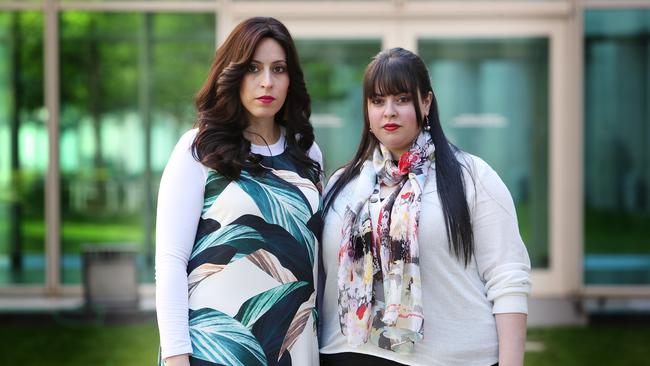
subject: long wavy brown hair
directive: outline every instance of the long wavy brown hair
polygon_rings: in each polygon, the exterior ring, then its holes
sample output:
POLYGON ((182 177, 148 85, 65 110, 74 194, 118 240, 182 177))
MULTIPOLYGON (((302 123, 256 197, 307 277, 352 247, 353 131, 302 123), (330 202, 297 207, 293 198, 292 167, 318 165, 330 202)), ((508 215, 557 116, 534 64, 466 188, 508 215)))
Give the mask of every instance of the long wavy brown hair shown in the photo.
POLYGON ((321 171, 319 164, 310 159, 307 153, 314 141, 313 128, 309 121, 311 110, 310 97, 305 86, 303 74, 294 42, 287 28, 279 21, 270 17, 255 17, 243 21, 235 27, 226 40, 217 50, 206 81, 195 97, 197 112, 196 126, 199 130, 192 147, 195 158, 206 166, 233 180, 239 178, 242 169, 254 174, 260 174, 265 170, 259 163, 263 157, 250 152, 251 142, 244 138, 243 132, 250 125, 240 98, 240 85, 260 41, 266 38, 272 38, 280 44, 285 53, 290 82, 285 103, 275 116, 275 122, 286 129, 286 151, 300 170, 316 183, 321 171))

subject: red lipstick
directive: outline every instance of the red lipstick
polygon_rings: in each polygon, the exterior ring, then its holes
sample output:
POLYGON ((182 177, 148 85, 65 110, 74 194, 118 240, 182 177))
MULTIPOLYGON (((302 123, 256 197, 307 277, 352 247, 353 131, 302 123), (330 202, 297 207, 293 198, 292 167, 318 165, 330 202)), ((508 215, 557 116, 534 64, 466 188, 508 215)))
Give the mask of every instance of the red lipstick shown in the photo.
POLYGON ((255 98, 265 104, 268 104, 274 101, 276 99, 273 97, 268 95, 264 95, 257 98, 255 98))
POLYGON ((394 131, 400 127, 400 125, 391 123, 384 125, 383 128, 384 129, 390 132, 394 131))

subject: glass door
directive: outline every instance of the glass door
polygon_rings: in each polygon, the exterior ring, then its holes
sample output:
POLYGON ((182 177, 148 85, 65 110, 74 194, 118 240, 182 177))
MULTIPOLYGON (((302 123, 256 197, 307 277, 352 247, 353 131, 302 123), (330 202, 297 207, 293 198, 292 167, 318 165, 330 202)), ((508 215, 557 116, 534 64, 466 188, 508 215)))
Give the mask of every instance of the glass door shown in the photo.
POLYGON ((584 224, 584 280, 586 286, 633 286, 637 287, 650 285, 650 146, 650 114, 648 108, 650 97, 650 36, 650 9, 590 9, 585 12, 584 21, 585 45, 585 107, 584 224))
POLYGON ((562 95, 565 91, 563 77, 565 31, 562 24, 546 21, 538 23, 496 23, 488 21, 456 22, 449 21, 430 25, 409 24, 405 33, 415 40, 417 51, 427 64, 439 105, 441 121, 448 138, 460 148, 483 159, 497 172, 508 188, 515 202, 521 235, 529 251, 533 270, 534 294, 567 293, 577 288, 579 279, 568 259, 576 257, 567 253, 579 247, 578 229, 566 225, 566 218, 575 202, 561 198, 566 192, 566 182, 577 181, 578 176, 572 176, 564 156, 573 147, 564 144, 557 138, 567 126, 563 124, 562 95))

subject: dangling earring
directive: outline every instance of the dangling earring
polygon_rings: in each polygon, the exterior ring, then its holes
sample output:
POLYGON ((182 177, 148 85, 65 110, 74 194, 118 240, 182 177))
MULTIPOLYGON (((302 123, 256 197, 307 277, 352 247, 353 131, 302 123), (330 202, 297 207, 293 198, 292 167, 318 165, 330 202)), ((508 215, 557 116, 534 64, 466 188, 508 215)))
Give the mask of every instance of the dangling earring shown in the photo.
POLYGON ((425 115, 424 120, 424 128, 423 126, 424 131, 430 131, 431 128, 429 122, 428 115, 425 115))

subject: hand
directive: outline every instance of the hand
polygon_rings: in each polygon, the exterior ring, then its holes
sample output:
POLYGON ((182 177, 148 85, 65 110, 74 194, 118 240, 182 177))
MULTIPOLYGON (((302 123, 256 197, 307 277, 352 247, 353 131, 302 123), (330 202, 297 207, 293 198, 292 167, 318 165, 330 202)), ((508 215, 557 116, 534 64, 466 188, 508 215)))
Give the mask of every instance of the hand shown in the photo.
POLYGON ((183 354, 181 355, 177 355, 169 357, 165 359, 165 365, 168 366, 190 366, 189 358, 189 354, 183 354))

